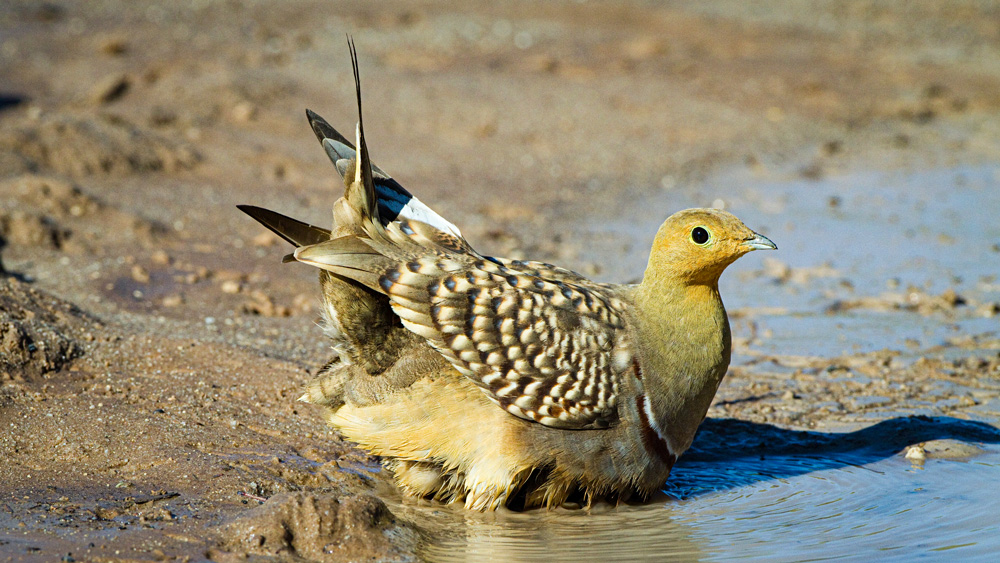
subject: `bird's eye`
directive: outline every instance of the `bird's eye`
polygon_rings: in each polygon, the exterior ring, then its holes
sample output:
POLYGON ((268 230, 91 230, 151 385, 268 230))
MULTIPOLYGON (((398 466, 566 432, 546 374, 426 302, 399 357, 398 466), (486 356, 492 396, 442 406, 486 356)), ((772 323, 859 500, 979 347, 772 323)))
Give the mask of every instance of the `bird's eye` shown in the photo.
POLYGON ((709 232, 703 227, 698 226, 694 228, 691 233, 691 240, 697 244, 702 245, 709 241, 710 236, 709 232))

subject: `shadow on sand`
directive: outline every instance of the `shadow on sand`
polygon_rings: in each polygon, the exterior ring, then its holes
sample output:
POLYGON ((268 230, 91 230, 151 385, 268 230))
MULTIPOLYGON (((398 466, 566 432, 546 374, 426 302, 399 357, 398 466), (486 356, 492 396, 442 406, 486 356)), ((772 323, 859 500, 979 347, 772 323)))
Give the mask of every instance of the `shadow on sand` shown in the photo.
MULTIPOLYGON (((663 491, 666 495, 676 498, 690 498, 705 494, 744 486, 769 480, 789 478, 813 472, 849 466, 859 467, 898 455, 908 446, 934 440, 947 440, 969 444, 1000 444, 1000 429, 989 424, 946 417, 913 416, 893 418, 853 432, 823 432, 790 430, 771 425, 731 419, 708 419, 702 425, 691 448, 678 463, 663 491)), ((955 458, 968 456, 958 453, 955 458)))
POLYGON ((16 94, 4 93, 0 93, 0 112, 17 107, 26 101, 26 97, 16 94))

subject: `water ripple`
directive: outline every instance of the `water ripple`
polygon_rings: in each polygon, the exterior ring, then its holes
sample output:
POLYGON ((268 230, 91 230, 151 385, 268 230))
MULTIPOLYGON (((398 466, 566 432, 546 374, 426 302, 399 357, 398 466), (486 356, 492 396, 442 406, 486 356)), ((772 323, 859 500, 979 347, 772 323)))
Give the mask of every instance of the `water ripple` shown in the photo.
POLYGON ((882 560, 909 560, 915 556, 938 560, 985 558, 1000 550, 1000 489, 994 486, 1000 465, 1000 441, 997 430, 973 423, 943 419, 901 419, 849 434, 802 433, 732 421, 710 421, 691 458, 679 462, 659 501, 639 506, 596 506, 589 510, 471 513, 459 507, 398 500, 392 510, 426 530, 420 557, 430 561, 510 560, 515 561, 669 560, 690 561, 818 561, 855 560, 862 554, 882 560), (928 459, 919 467, 899 455, 898 443, 923 435, 975 437, 985 453, 965 460, 928 459), (738 442, 740 429, 767 440, 776 455, 727 457, 712 434, 723 431, 738 442))

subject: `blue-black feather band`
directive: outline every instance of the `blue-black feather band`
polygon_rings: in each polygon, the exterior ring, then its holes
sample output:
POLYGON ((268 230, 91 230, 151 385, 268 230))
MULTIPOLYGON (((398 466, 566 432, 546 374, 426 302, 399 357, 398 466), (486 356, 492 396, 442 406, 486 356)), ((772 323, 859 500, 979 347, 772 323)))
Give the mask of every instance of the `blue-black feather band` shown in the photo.
POLYGON ((389 179, 375 178, 375 188, 380 215, 383 223, 387 224, 397 219, 402 210, 414 197, 394 179, 389 179))

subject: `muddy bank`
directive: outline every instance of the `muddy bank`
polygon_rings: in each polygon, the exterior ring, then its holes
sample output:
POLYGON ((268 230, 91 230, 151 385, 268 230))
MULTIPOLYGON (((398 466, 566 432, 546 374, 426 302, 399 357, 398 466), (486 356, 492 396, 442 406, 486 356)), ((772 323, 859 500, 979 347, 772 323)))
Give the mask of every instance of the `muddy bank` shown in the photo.
MULTIPOLYGON (((919 2, 888 8, 873 2, 801 7, 793 1, 748 8, 720 1, 685 7, 635 2, 612 6, 572 2, 470 5, 387 3, 361 9, 349 3, 295 2, 261 6, 207 1, 184 4, 15 2, 0 6, 0 258, 0 554, 11 560, 220 559, 413 559, 423 503, 400 510, 380 466, 323 426, 318 413, 295 399, 331 353, 318 328, 316 272, 279 262, 286 248, 234 208, 251 202, 324 226, 340 183, 302 116, 307 106, 347 131, 356 120, 345 32, 358 44, 372 158, 457 225, 482 252, 552 261, 608 281, 628 281, 641 273, 648 241, 638 225, 655 224, 679 206, 722 204, 776 241, 782 251, 766 264, 756 257, 723 280, 736 338, 734 365, 710 413, 709 433, 752 423, 789 431, 852 431, 912 414, 996 426, 1000 416, 998 286, 987 270, 996 263, 1000 232, 971 214, 978 238, 952 226, 963 209, 991 206, 990 166, 1000 155, 1000 42, 990 7, 919 2), (862 249, 885 236, 912 256, 850 251, 812 233, 848 232, 862 249), (898 188, 877 174, 987 166, 898 188)), ((936 439, 980 444, 989 433, 927 433, 927 424, 898 424, 884 434, 901 457, 916 445, 932 458, 936 439)))

